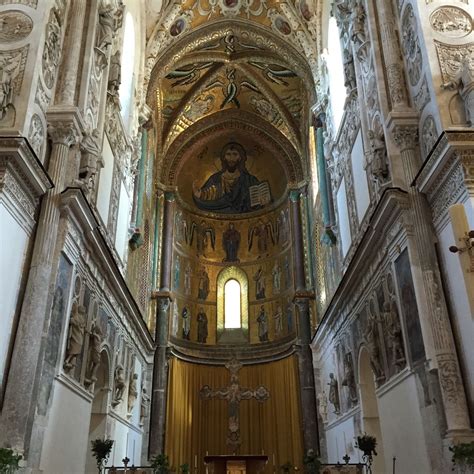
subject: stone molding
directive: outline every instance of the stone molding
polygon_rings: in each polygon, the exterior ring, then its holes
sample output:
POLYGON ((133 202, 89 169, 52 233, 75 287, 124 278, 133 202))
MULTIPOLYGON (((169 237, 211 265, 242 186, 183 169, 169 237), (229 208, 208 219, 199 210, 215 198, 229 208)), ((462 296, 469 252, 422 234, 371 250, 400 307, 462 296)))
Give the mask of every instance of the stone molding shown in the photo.
POLYGON ((53 107, 49 108, 46 115, 48 123, 48 132, 53 144, 62 144, 68 147, 80 142, 85 130, 85 125, 81 113, 77 107, 53 107))
POLYGON ((4 203, 11 213, 28 233, 32 233, 36 218, 36 211, 39 203, 39 199, 48 189, 52 188, 53 184, 42 165, 35 155, 25 138, 19 137, 1 137, 0 142, 0 200, 4 203))

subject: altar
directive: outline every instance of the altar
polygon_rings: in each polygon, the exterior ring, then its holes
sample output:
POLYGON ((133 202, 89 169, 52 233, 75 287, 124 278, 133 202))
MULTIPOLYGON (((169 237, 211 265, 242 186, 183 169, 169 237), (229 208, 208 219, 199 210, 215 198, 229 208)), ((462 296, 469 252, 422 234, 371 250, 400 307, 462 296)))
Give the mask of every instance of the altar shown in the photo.
POLYGON ((207 468, 207 472, 210 474, 257 474, 263 472, 265 466, 268 461, 268 456, 264 455, 208 455, 204 457, 204 462, 207 468))

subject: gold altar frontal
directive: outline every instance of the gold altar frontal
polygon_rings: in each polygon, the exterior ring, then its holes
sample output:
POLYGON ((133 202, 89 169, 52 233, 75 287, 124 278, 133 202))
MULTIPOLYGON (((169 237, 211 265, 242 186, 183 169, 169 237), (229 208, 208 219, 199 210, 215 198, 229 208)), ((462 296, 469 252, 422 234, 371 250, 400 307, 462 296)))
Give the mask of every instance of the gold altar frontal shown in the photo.
POLYGON ((208 455, 204 457, 204 464, 205 462, 208 474, 257 474, 263 472, 265 466, 268 461, 268 456, 264 455, 208 455))

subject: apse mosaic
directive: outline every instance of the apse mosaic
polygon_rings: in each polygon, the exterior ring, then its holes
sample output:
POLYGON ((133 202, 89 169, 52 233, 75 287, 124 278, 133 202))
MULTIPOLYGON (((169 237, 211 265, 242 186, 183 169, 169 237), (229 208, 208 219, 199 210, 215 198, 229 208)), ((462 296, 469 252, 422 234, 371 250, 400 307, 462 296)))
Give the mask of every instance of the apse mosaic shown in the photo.
MULTIPOLYGON (((191 208, 218 214, 241 214, 270 209, 272 205, 280 199, 286 190, 286 184, 285 173, 279 161, 257 143, 249 139, 245 140, 230 136, 203 147, 198 155, 187 158, 178 175, 178 191, 182 200, 191 208)), ((235 231, 228 229, 224 247, 232 253, 231 247, 236 237, 235 231)), ((191 232, 197 236, 204 231, 200 228, 187 230, 191 238, 191 232)))

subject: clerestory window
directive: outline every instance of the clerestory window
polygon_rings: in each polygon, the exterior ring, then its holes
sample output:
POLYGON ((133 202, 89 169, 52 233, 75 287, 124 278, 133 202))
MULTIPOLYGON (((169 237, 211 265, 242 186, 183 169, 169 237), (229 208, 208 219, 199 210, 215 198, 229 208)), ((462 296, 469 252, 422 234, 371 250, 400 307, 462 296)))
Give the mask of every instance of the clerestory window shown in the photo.
POLYGON ((237 328, 241 328, 241 287, 239 282, 234 279, 229 279, 224 286, 224 326, 226 329, 237 328))

